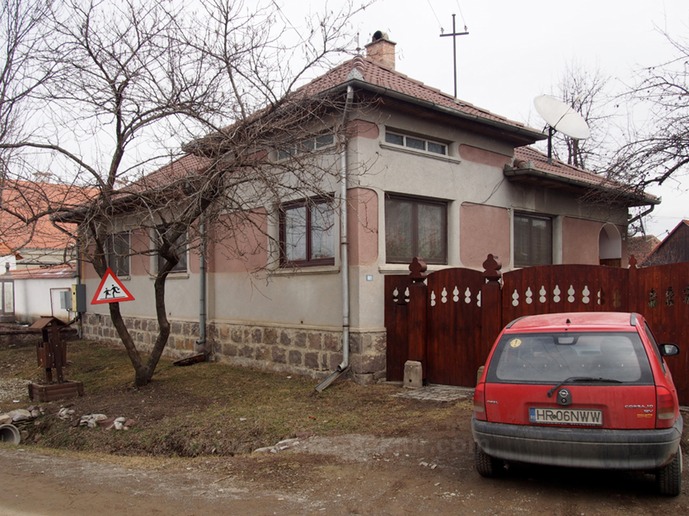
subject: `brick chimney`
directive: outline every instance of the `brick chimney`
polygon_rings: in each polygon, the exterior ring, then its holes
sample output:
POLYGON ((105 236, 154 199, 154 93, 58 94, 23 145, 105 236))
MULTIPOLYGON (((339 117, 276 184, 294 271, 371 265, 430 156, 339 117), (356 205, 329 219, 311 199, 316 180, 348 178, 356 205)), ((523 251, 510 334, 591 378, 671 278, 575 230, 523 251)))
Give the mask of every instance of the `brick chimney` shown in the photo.
POLYGON ((376 31, 373 35, 372 42, 365 46, 367 58, 379 65, 394 70, 395 68, 395 49, 396 43, 389 40, 388 35, 381 31, 376 31))

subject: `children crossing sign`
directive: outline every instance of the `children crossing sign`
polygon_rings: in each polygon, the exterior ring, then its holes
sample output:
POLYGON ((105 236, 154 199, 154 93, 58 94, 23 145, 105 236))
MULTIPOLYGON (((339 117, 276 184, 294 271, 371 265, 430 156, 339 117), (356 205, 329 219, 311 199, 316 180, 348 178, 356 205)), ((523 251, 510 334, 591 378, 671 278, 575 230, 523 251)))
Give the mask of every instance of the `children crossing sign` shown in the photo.
POLYGON ((136 298, 126 289, 121 281, 113 272, 110 268, 108 268, 101 281, 99 286, 94 295, 91 304, 99 304, 119 302, 132 301, 136 298))

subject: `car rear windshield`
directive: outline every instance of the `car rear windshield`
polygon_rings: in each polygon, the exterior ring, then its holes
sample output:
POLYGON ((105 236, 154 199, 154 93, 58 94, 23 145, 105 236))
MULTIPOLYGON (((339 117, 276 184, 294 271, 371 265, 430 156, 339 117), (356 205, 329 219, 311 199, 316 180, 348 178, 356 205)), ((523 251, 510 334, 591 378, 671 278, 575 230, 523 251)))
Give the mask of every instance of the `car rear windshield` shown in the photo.
POLYGON ((497 347, 488 372, 488 380, 495 382, 549 383, 564 381, 569 378, 588 378, 635 384, 652 384, 652 373, 643 345, 637 332, 583 332, 581 333, 537 333, 504 335, 497 347))

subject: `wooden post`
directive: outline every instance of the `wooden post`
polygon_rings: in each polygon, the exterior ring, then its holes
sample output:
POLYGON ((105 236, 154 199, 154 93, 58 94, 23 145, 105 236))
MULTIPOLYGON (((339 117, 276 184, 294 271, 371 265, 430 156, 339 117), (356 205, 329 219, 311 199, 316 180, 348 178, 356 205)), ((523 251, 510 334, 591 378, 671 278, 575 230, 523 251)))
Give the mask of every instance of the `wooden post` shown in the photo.
POLYGON ((495 339, 501 330, 503 325, 502 318, 502 305, 500 280, 502 275, 501 270, 501 264, 496 256, 489 254, 483 264, 484 269, 483 276, 486 281, 481 290, 481 345, 485 355, 481 360, 485 360, 495 339))
POLYGON ((427 269, 426 263, 415 257, 409 267, 412 283, 409 288, 409 337, 408 360, 418 361, 425 365, 427 312, 427 287, 424 281, 426 277, 424 273, 427 269))

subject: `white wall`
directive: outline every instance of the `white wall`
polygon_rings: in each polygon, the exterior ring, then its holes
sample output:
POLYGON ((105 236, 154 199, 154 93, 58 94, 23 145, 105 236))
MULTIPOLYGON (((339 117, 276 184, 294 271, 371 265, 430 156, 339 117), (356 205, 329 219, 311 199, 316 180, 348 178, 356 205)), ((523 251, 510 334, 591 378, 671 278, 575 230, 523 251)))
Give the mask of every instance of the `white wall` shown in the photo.
POLYGON ((66 322, 70 319, 70 314, 65 310, 60 308, 59 291, 70 291, 72 283, 76 283, 76 278, 59 278, 55 279, 39 278, 31 279, 15 279, 15 319, 20 322, 32 322, 43 316, 51 316, 56 317, 66 322))

